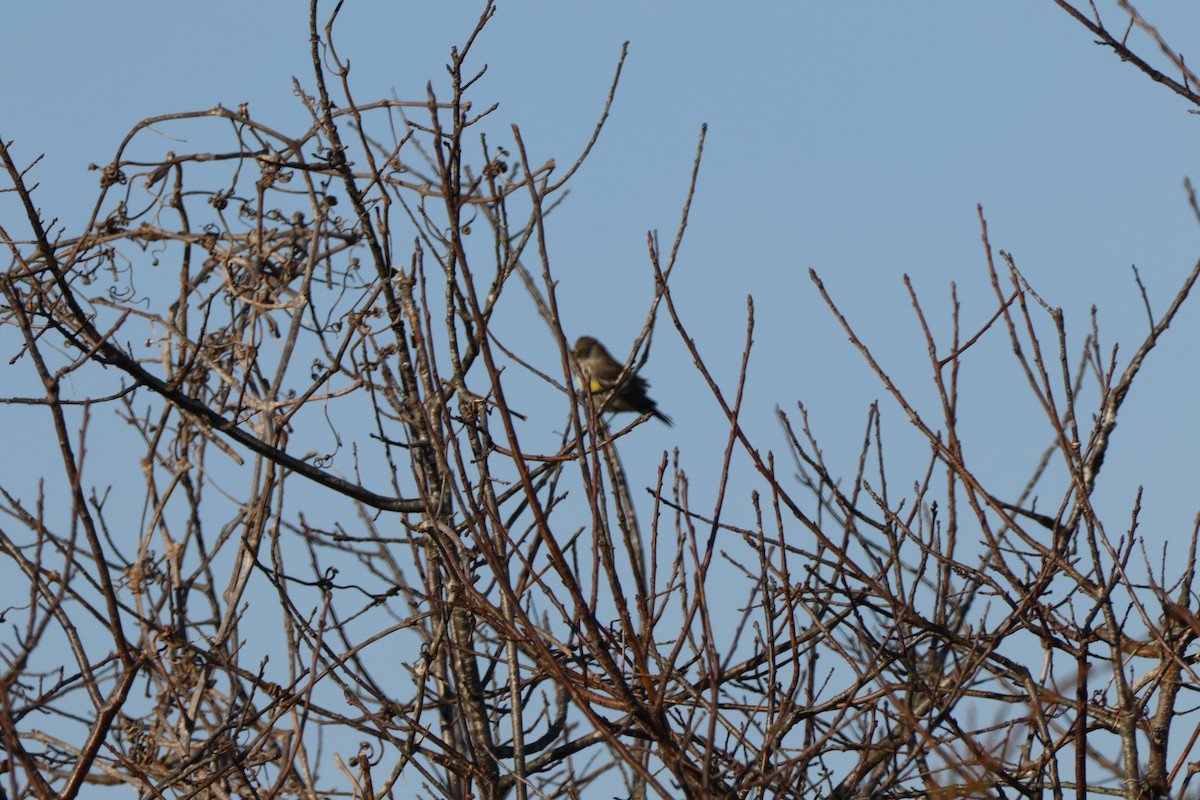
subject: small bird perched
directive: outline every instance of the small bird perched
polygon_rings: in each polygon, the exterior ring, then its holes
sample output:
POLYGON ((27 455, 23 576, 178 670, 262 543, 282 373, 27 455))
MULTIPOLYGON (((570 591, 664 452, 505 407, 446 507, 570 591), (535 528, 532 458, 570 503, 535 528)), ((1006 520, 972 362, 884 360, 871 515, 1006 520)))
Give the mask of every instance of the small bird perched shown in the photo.
POLYGON ((670 418, 658 410, 656 402, 647 395, 648 384, 646 380, 636 375, 629 375, 612 391, 622 373, 623 365, 614 359, 602 344, 592 337, 583 336, 576 342, 573 353, 595 398, 596 406, 606 405, 607 410, 617 412, 630 411, 654 416, 669 426, 673 424, 670 418))

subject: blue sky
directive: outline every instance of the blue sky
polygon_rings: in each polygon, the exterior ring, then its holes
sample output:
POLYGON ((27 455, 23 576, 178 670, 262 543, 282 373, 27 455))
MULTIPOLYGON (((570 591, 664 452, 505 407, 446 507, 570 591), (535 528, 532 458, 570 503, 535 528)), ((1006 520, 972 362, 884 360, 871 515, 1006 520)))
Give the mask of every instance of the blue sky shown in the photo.
MULTIPOLYGON (((928 361, 901 278, 908 273, 938 331, 947 334, 948 283, 957 282, 967 328, 993 310, 975 207, 983 204, 994 247, 1009 250, 1041 294, 1065 309, 1073 345, 1088 332, 1088 308, 1098 305, 1104 340, 1132 353, 1147 327, 1129 266, 1136 263, 1160 312, 1195 257, 1198 233, 1181 184, 1197 167, 1194 118, 1180 99, 1121 62, 1050 1, 1002 3, 855 4, 504 3, 476 46, 473 63, 489 67, 476 96, 501 103, 488 128, 492 144, 511 145, 508 125, 518 122, 534 160, 571 164, 593 129, 624 40, 631 48, 610 123, 551 226, 550 251, 573 334, 592 333, 620 352, 638 331, 653 286, 644 237, 654 229, 669 243, 677 225, 701 124, 709 126, 699 186, 673 287, 685 321, 718 377, 731 388, 744 338, 747 297, 754 297, 757 324, 745 424, 763 448, 783 449, 772 409, 806 403, 830 459, 850 469, 868 402, 884 395, 821 303, 806 273, 814 268, 892 375, 933 410, 928 361)), ((210 3, 203 15, 181 3, 20 3, 6 10, 6 46, 0 53, 0 93, 7 109, 0 131, 24 160, 45 154, 35 171, 39 203, 69 226, 80 224, 97 191, 89 162, 105 163, 134 122, 158 114, 249 102, 255 116, 292 130, 306 123, 291 78, 310 88, 305 14, 298 2, 210 3)), ((1172 525, 1192 519, 1195 482, 1180 487, 1178 476, 1196 474, 1195 442, 1193 345, 1198 312, 1185 311, 1133 392, 1108 467, 1125 503, 1134 484, 1164 487, 1172 525)), ((358 98, 422 98, 427 81, 445 93, 447 53, 474 24, 479 4, 350 2, 336 32, 358 98)), ((1040 426, 1020 436, 1034 409, 1002 336, 991 336, 964 369, 962 419, 979 431, 972 451, 1017 487, 1048 437, 1040 426)), ((724 437, 709 435, 720 419, 678 338, 663 317, 645 374, 676 429, 645 427, 636 444, 652 454, 678 445, 701 486, 724 437)), ((1200 10, 1160 2, 1141 7, 1170 39, 1196 30, 1200 10)), ((554 358, 543 327, 518 304, 507 324, 512 339, 554 358)), ((885 401, 885 418, 902 437, 905 419, 885 401)), ((163 150, 194 145, 163 138, 163 150)))
MULTIPOLYGON (((489 69, 475 96, 501 103, 488 128, 491 143, 510 146, 509 124, 519 124, 533 160, 571 164, 592 133, 624 40, 631 49, 608 127, 550 227, 550 251, 572 336, 590 332, 624 357, 654 289, 644 239, 654 229, 667 245, 675 234, 701 124, 709 125, 698 191, 672 289, 686 323, 716 375, 731 393, 745 334, 747 297, 754 297, 756 328, 744 424, 762 449, 786 450, 773 410, 803 402, 831 463, 851 474, 870 401, 886 396, 821 302, 807 275, 814 268, 888 371, 928 413, 936 414, 926 350, 901 279, 909 275, 937 332, 948 336, 949 283, 957 282, 965 329, 971 330, 994 311, 975 206, 983 204, 994 248, 1010 251, 1038 292, 1065 311, 1072 348, 1081 346, 1095 304, 1106 349, 1119 342, 1122 366, 1146 333, 1145 316, 1129 266, 1136 263, 1160 314, 1196 258, 1200 232, 1187 204, 1182 181, 1197 176, 1196 119, 1181 99, 1121 62, 1050 1, 952 2, 919 3, 503 3, 473 55, 489 69)), ((311 87, 305 10, 300 2, 174 2, 70 3, 54 0, 5 8, 5 47, 0 49, 0 133, 25 161, 46 154, 35 170, 40 205, 71 228, 83 221, 98 187, 88 162, 105 163, 133 123, 152 115, 248 102, 255 116, 287 129, 306 124, 290 81, 311 87)), ((1200 308, 1188 307, 1151 359, 1127 404, 1100 487, 1115 521, 1132 505, 1134 486, 1144 484, 1149 549, 1183 538, 1198 507, 1195 345, 1200 308)), ((479 3, 351 2, 335 33, 358 99, 423 99, 426 82, 445 93, 447 53, 475 24, 479 3)), ((1000 329, 980 343, 964 367, 961 415, 969 459, 1015 495, 1050 440, 1000 329)), ((677 335, 662 315, 645 375, 676 428, 647 424, 627 446, 647 468, 633 483, 646 486, 663 449, 679 447, 697 498, 717 482, 714 466, 725 443, 720 418, 677 335)), ((1200 22, 1200 6, 1160 1, 1139 6, 1177 46, 1188 45, 1200 22)), ((518 304, 501 322, 511 341, 554 362, 544 327, 518 304)), ((884 419, 901 461, 925 459, 898 408, 884 400, 884 419)), ((37 429, 8 429, 9 446, 36 449, 37 429)), ((17 227, 9 200, 0 198, 5 226, 17 227)), ((0 472, 5 486, 35 474, 26 467, 19 476, 0 472)), ((1148 57, 1158 55, 1136 31, 1131 38, 1148 57)), ((743 497, 752 483, 735 481, 730 491, 743 497)))
MULTIPOLYGON (((949 282, 957 283, 967 329, 993 312, 975 205, 983 204, 994 246, 1009 251, 1047 301, 1063 306, 1075 347, 1088 331, 1088 308, 1098 305, 1105 344, 1130 354, 1147 328, 1129 266, 1136 263, 1160 312, 1194 259, 1199 236, 1181 185, 1197 166, 1194 118, 1180 99, 1121 62, 1051 2, 859 4, 504 3, 476 46, 473 63, 489 67, 475 97, 501 103, 488 128, 491 144, 511 145, 510 123, 519 123, 533 161, 571 164, 592 132, 624 40, 631 48, 609 125, 550 228, 550 252, 573 335, 591 332, 620 352, 638 331, 653 287, 644 238, 649 229, 674 237, 701 124, 709 126, 697 196, 673 285, 677 302, 708 363, 731 390, 744 340, 747 297, 754 297, 757 324, 744 423, 763 449, 784 449, 772 410, 805 402, 829 459, 851 469, 869 401, 885 396, 822 304, 806 273, 814 268, 894 378, 933 411, 928 361, 901 278, 909 274, 937 331, 948 335, 949 282)), ((256 117, 293 130, 306 124, 291 78, 311 89, 305 14, 298 2, 211 3, 203 14, 178 3, 19 4, 6 11, 7 42, 0 54, 0 94, 9 110, 0 130, 25 160, 45 154, 35 171, 39 203, 70 226, 81 223, 97 191, 89 162, 105 163, 132 124, 151 115, 248 102, 256 117)), ((1195 504, 1193 481, 1181 488, 1178 476, 1196 474, 1195 441, 1193 348, 1198 312, 1185 311, 1135 388, 1107 467, 1125 504, 1134 485, 1146 482, 1172 525, 1190 522, 1195 504)), ((427 81, 445 94, 447 53, 474 25, 479 4, 350 2, 337 27, 340 55, 350 59, 356 97, 423 98, 427 81)), ((1048 438, 1002 336, 990 336, 964 368, 961 418, 978 436, 969 451, 1016 489, 1048 438)), ((661 317, 646 375, 675 430, 645 426, 635 445, 653 454, 680 445, 694 482, 706 487, 725 437, 711 435, 720 417, 668 320, 661 317)), ((543 327, 518 301, 505 325, 512 341, 555 358, 543 327)), ((1171 39, 1195 30, 1200 11, 1160 2, 1141 9, 1171 39)), ((885 401, 885 420, 903 442, 905 419, 885 401)), ((200 145, 163 138, 162 150, 200 145)), ((139 145, 154 151, 156 137, 144 134, 139 145)))

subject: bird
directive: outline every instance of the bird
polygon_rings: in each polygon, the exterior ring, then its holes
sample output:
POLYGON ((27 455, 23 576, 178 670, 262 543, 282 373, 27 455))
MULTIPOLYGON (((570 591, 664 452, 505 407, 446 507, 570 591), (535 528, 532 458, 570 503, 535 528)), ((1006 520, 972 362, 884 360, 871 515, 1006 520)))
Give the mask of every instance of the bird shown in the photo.
POLYGON ((576 342, 573 352, 587 384, 587 389, 594 395, 597 407, 603 405, 608 411, 621 412, 630 411, 653 416, 669 426, 673 425, 671 418, 659 411, 656 402, 647 395, 648 382, 636 374, 630 374, 618 384, 624 365, 614 359, 606 348, 592 336, 582 336, 576 342))

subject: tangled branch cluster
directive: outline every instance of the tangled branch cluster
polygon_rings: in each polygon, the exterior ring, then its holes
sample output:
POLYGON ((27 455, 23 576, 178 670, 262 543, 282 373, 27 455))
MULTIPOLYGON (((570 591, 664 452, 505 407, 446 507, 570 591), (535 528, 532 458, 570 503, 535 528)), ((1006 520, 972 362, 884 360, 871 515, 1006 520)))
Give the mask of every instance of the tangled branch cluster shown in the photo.
POLYGON ((895 384, 813 273, 828 306, 929 450, 922 474, 901 493, 889 471, 882 411, 872 406, 855 476, 845 481, 828 466, 803 410, 779 413, 793 467, 783 470, 741 427, 754 309, 739 381, 731 392, 711 376, 670 294, 687 208, 670 252, 648 240, 656 290, 626 367, 632 375, 660 318, 679 332, 727 425, 717 495, 693 503, 684 467, 664 456, 646 496, 633 490, 618 449, 641 418, 614 432, 592 398, 574 395, 576 365, 558 309, 559 282, 545 248, 550 213, 602 130, 617 80, 593 137, 571 169, 534 165, 516 126, 508 150, 479 137, 482 168, 468 160, 493 106, 475 111, 468 57, 493 8, 451 58, 449 97, 358 104, 332 40, 337 13, 321 27, 311 3, 313 89, 295 88, 312 120, 307 130, 287 136, 241 107, 151 118, 135 127, 101 175, 94 215, 74 237, 46 222, 9 143, 0 147, 10 189, 26 208, 27 235, 0 228, 12 260, 1 280, 0 339, 17 375, 2 401, 49 417, 61 467, 32 498, 3 491, 4 669, 0 684, 3 797, 74 797, 90 785, 131 786, 144 796, 577 797, 606 792, 636 797, 1009 797, 1091 791, 1146 797, 1183 793, 1193 746, 1169 735, 1197 721, 1179 693, 1194 684, 1196 530, 1177 575, 1140 570, 1136 521, 1107 525, 1091 500, 1125 396, 1200 274, 1197 264, 1126 365, 1101 349, 1096 324, 1074 371, 1063 314, 1035 294, 1009 255, 994 253, 980 215, 995 313, 970 327, 954 307, 952 341, 939 344, 910 285, 927 345, 938 404, 930 414, 895 384), (1006 337, 1040 407, 1048 450, 1016 498, 988 486, 959 439, 959 371, 985 337, 1006 337), (551 370, 509 347, 495 312, 522 291, 539 309, 559 358, 551 370), (149 129, 217 129, 215 148, 136 162, 125 155, 149 129), (544 387, 562 414, 521 415, 506 389, 525 379, 544 387), (758 488, 745 504, 724 492, 738 462, 758 488))

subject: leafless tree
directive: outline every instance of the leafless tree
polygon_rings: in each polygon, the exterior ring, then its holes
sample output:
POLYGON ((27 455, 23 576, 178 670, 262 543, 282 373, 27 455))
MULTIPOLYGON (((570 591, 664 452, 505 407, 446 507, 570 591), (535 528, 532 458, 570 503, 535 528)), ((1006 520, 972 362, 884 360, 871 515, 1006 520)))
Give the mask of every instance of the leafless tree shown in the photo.
MULTIPOLYGON (((717 494, 694 502, 683 467, 664 456, 647 492, 645 469, 628 478, 619 451, 646 415, 610 428, 603 395, 581 395, 545 238, 554 207, 600 134, 613 102, 621 61, 592 139, 568 169, 528 152, 517 126, 501 148, 479 133, 495 106, 475 98, 471 48, 495 11, 490 5, 450 60, 450 95, 360 102, 333 40, 340 4, 324 19, 311 2, 311 80, 295 87, 311 118, 307 131, 280 132, 242 106, 149 118, 136 126, 104 167, 92 216, 80 232, 62 231, 38 206, 29 164, 0 139, 7 188, 26 209, 22 228, 0 227, 12 260, 1 278, 0 341, 10 361, 5 406, 31 405, 50 419, 62 467, 30 498, 2 489, 4 664, 0 684, 1 798, 67 798, 125 785, 145 797, 582 797, 900 797, 1183 796, 1196 769, 1194 528, 1187 562, 1155 572, 1141 549, 1136 505, 1125 519, 1104 520, 1091 501, 1125 397, 1200 274, 1200 262, 1181 281, 1167 310, 1149 316, 1149 333, 1127 360, 1105 348, 1093 317, 1083 352, 1071 352, 1065 314, 1035 292, 1010 255, 993 249, 982 212, 983 253, 996 302, 987 319, 964 320, 955 298, 950 342, 939 341, 915 290, 906 282, 925 339, 938 404, 923 410, 888 373, 816 276, 813 284, 929 452, 918 475, 899 474, 885 445, 885 405, 869 407, 855 475, 845 478, 830 469, 802 405, 780 409, 786 463, 747 436, 740 422, 755 317, 748 308, 744 367, 733 387, 715 381, 676 310, 671 287, 704 140, 671 248, 647 237, 655 290, 626 363, 626 380, 644 363, 653 332, 682 337, 727 424, 717 494), (1042 415, 1022 422, 1050 444, 1017 497, 987 483, 959 436, 960 370, 992 338, 1006 339, 1042 415), (496 313, 517 297, 533 300, 557 357, 548 364, 510 347, 496 313), (145 132, 186 126, 225 145, 138 162, 126 154, 145 132), (748 462, 757 491, 744 500, 726 492, 736 462, 748 462), (522 389, 538 392, 557 413, 522 414, 522 389)), ((1155 28, 1124 1, 1121 33, 1104 26, 1098 11, 1054 0, 1117 54, 1197 106, 1196 79, 1155 28), (1135 31, 1170 63, 1160 71, 1129 42, 1135 31)))

